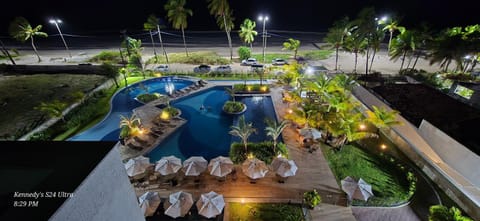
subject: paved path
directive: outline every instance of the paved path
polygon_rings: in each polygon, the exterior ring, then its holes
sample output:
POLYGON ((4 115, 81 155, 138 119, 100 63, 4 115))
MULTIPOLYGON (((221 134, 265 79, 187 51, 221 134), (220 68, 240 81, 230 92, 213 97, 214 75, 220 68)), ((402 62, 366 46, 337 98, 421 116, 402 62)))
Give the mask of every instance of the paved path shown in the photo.
POLYGON ((387 207, 352 207, 353 214, 358 221, 421 221, 421 219, 417 216, 409 205, 404 206, 391 208, 387 207))

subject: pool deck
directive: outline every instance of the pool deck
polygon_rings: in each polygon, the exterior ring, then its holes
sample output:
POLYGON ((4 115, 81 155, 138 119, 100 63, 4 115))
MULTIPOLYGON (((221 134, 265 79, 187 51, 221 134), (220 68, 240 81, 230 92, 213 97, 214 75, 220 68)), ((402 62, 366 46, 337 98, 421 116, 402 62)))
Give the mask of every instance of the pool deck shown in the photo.
MULTIPOLYGON (((351 207, 347 207, 347 201, 346 196, 340 188, 321 151, 315 151, 311 153, 305 148, 301 147, 298 134, 294 127, 288 127, 282 132, 283 139, 289 150, 289 158, 296 162, 298 169, 296 175, 287 179, 284 183, 277 182, 277 178, 273 172, 268 172, 266 176, 252 184, 249 178, 242 173, 240 165, 236 165, 236 176, 228 175, 224 181, 220 181, 215 177, 205 173, 199 176, 199 182, 195 182, 195 179, 191 177, 186 177, 179 173, 178 177, 179 181, 177 185, 173 186, 162 177, 148 181, 148 184, 141 186, 135 185, 135 190, 138 196, 148 191, 156 191, 163 199, 167 199, 170 193, 182 190, 190 193, 194 196, 194 200, 199 199, 200 194, 212 191, 223 194, 226 202, 257 202, 302 203, 303 193, 310 190, 315 189, 319 192, 322 198, 322 204, 307 213, 307 220, 324 220, 328 221, 345 220, 356 220, 352 213, 351 207)), ((288 107, 282 100, 281 93, 282 88, 277 87, 273 87, 270 94, 275 108, 278 119, 283 119, 288 107)), ((207 87, 198 91, 215 86, 224 86, 231 85, 232 82, 223 81, 221 82, 210 82, 207 87)), ((224 211, 224 217, 228 217, 228 203, 224 211)))

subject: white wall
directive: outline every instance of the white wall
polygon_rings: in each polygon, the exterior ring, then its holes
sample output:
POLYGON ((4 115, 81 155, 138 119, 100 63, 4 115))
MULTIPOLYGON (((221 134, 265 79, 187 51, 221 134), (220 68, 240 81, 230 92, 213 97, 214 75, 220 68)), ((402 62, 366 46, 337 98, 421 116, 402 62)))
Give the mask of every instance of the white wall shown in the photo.
POLYGON ((75 191, 73 197, 67 199, 64 203, 52 216, 49 220, 54 221, 105 221, 109 220, 122 221, 141 221, 145 219, 138 205, 136 196, 133 188, 130 183, 118 151, 115 146, 80 185, 75 191))

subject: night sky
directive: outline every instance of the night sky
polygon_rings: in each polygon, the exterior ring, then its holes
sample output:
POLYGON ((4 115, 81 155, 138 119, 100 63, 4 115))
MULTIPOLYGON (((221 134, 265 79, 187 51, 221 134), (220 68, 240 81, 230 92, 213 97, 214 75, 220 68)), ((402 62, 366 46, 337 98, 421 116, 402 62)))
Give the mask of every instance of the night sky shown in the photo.
MULTIPOLYGON (((392 1, 370 0, 366 1, 354 0, 332 0, 328 1, 316 0, 231 0, 230 4, 234 11, 236 30, 245 18, 256 19, 259 14, 268 14, 271 19, 267 24, 268 29, 273 30, 306 31, 322 32, 329 28, 333 22, 345 15, 354 18, 360 9, 366 6, 373 6, 379 16, 387 14, 395 14, 402 16, 401 25, 410 28, 424 20, 437 29, 455 26, 463 26, 480 22, 478 8, 473 0, 452 0, 448 1, 434 0, 396 0, 392 1)), ((48 24, 48 20, 52 15, 61 18, 64 22, 61 27, 63 32, 73 34, 96 33, 117 33, 124 28, 130 31, 141 31, 143 23, 151 12, 164 19, 166 14, 163 7, 167 0, 144 1, 108 0, 93 0, 71 1, 61 0, 24 2, 8 0, 9 8, 3 2, 0 25, 0 36, 7 36, 8 25, 15 16, 24 16, 34 25, 41 24, 45 26, 44 31, 51 33, 56 31, 52 25, 48 24)), ((208 12, 205 0, 187 0, 187 8, 193 9, 194 15, 189 18, 187 31, 192 30, 198 31, 213 30, 218 30, 214 19, 208 12)))

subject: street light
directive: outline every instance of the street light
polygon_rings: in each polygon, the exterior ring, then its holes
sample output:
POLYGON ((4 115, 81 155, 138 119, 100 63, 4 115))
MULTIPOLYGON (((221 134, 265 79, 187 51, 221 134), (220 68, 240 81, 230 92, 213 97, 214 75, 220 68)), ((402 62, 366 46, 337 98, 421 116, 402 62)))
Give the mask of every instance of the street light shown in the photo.
POLYGON ((267 35, 265 27, 266 21, 268 21, 268 16, 263 17, 263 16, 260 15, 258 19, 259 21, 263 21, 263 33, 262 35, 263 39, 263 43, 262 54, 264 64, 265 62, 265 53, 267 41, 266 36, 267 38, 267 35))
POLYGON ((56 27, 64 44, 66 49, 68 53, 70 58, 72 58, 71 54, 65 40, 61 31, 58 24, 63 22, 59 19, 51 19, 50 18, 49 23, 54 24, 55 24, 56 27))

